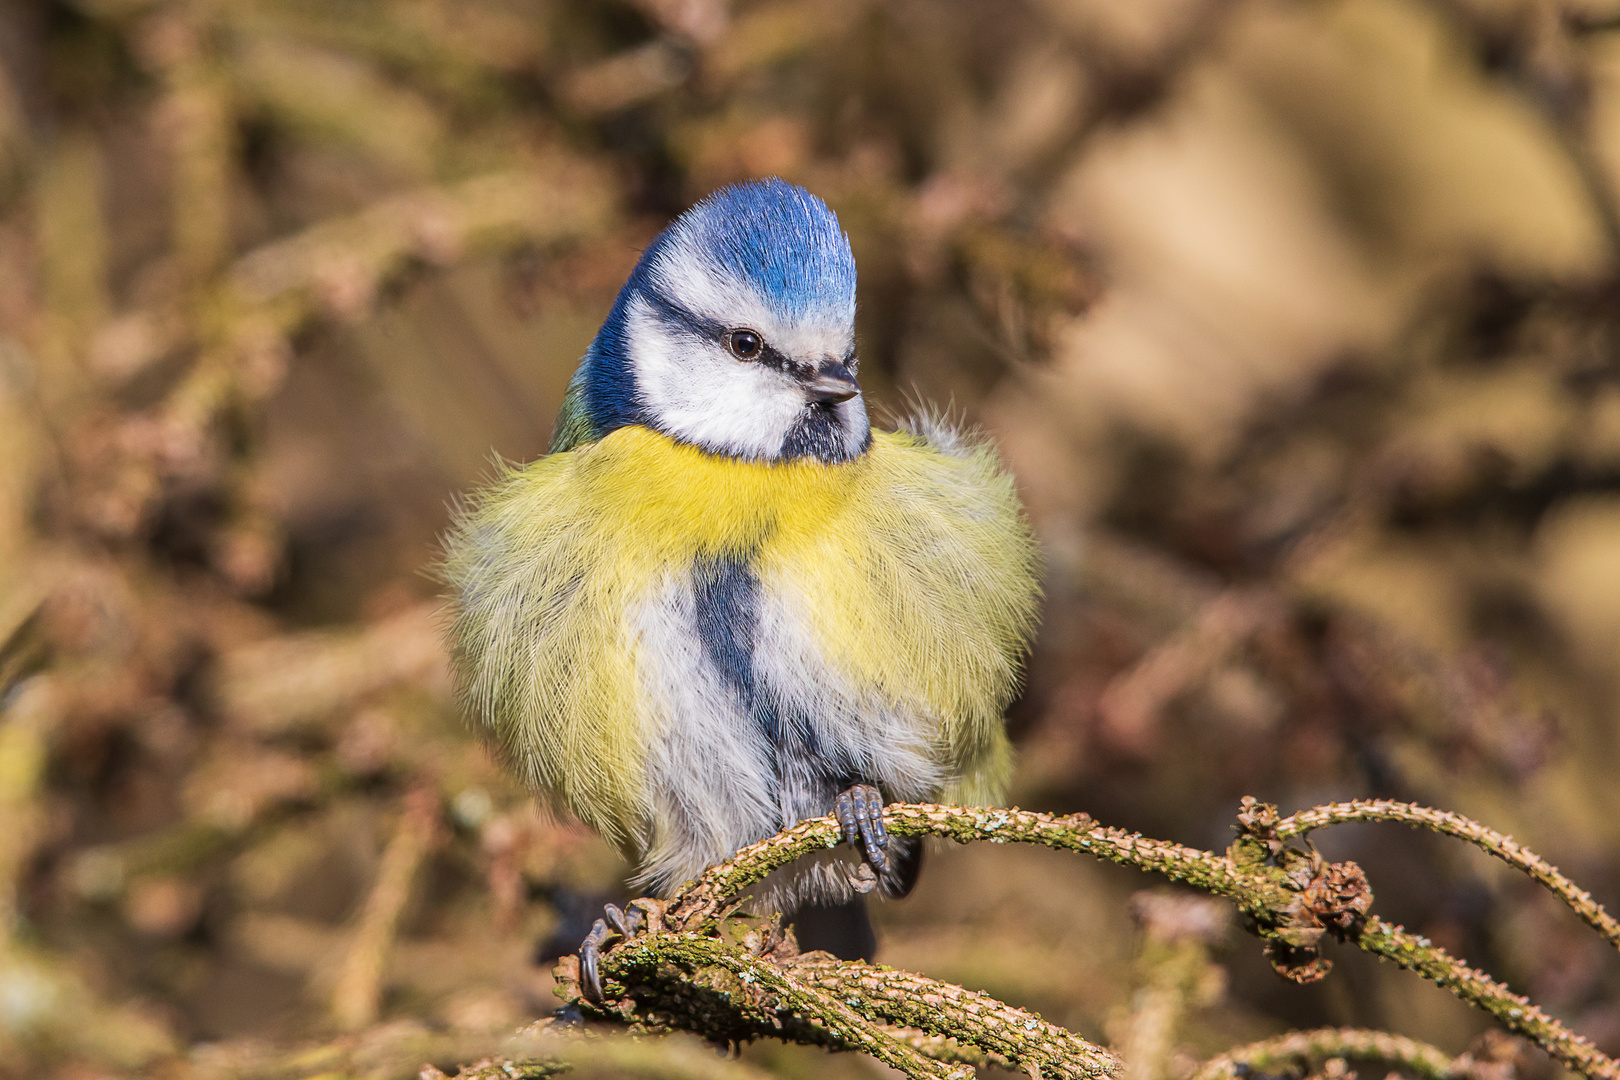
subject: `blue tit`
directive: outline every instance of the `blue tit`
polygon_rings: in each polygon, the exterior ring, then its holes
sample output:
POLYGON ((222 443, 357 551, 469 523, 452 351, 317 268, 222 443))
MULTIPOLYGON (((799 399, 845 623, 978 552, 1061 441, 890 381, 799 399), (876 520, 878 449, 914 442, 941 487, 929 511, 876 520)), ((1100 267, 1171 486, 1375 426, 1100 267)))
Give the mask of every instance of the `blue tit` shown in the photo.
POLYGON ((803 819, 837 813, 851 845, 781 870, 759 888, 755 901, 772 910, 846 901, 875 887, 903 895, 915 868, 914 849, 882 832, 883 800, 994 802, 1008 777, 1011 754, 1002 719, 1033 631, 1039 594, 1034 543, 1010 477, 985 443, 925 414, 892 431, 872 430, 857 378, 855 265, 848 239, 829 207, 801 187, 775 179, 726 187, 689 209, 645 250, 571 380, 547 457, 507 471, 467 503, 447 536, 444 569, 453 594, 452 649, 464 706, 528 783, 621 846, 636 865, 638 886, 665 892, 746 845, 803 819))

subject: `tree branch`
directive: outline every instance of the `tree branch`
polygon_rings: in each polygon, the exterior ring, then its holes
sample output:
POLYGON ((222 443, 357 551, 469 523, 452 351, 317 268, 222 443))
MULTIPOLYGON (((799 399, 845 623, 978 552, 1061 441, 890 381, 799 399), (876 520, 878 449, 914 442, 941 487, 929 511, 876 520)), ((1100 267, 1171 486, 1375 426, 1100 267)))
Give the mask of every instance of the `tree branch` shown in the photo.
MULTIPOLYGON (((610 1000, 604 1011, 640 1026, 690 1028, 711 1037, 738 1040, 765 1036, 863 1050, 913 1077, 957 1075, 919 1049, 931 1037, 951 1039, 1045 1077, 1114 1076, 1118 1060, 1057 1027, 977 993, 886 969, 837 962, 818 954, 802 958, 774 920, 744 935, 741 946, 720 939, 743 891, 804 854, 838 846, 841 834, 834 817, 809 820, 753 845, 683 886, 667 904, 650 904, 649 928, 603 953, 600 968, 610 1000), (901 1037, 885 1025, 896 1023, 921 1032, 922 1040, 901 1037)), ((1326 933, 1419 973, 1538 1044, 1565 1065, 1590 1077, 1620 1080, 1620 1065, 1525 999, 1427 941, 1368 914, 1373 894, 1355 863, 1328 863, 1317 854, 1285 846, 1284 840, 1342 816, 1385 812, 1496 841, 1493 850, 1556 875, 1539 857, 1458 816, 1389 804, 1322 808, 1280 821, 1274 807, 1244 799, 1238 838, 1223 856, 1099 825, 1086 815, 1056 816, 1019 810, 927 805, 891 805, 885 809, 885 824, 893 835, 1026 843, 1079 852, 1157 873, 1235 902, 1281 974, 1304 983, 1323 977, 1330 966, 1317 950, 1326 933)), ((562 985, 577 990, 577 963, 569 957, 558 970, 562 985)))
POLYGON ((869 1019, 894 1023, 976 1047, 1016 1068, 1054 1077, 1086 1077, 1094 1080, 1115 1075, 1121 1067, 1118 1059, 1076 1035, 1029 1012, 1011 1007, 985 994, 899 970, 822 958, 826 954, 810 954, 793 966, 804 980, 846 1001, 869 1019))
POLYGON ((647 1026, 690 1028, 714 1040, 741 1041, 765 1035, 865 1052, 909 1077, 927 1080, 962 1080, 973 1075, 972 1066, 933 1059, 860 1013, 861 1007, 873 1011, 870 1001, 837 990, 836 980, 826 980, 836 992, 801 977, 797 965, 778 963, 699 932, 654 933, 637 936, 602 957, 601 974, 609 994, 618 989, 625 1003, 614 1011, 627 1020, 647 1026))
MULTIPOLYGON (((963 844, 975 841, 1027 843, 1090 854, 1105 860, 1152 871, 1235 901, 1243 911, 1264 910, 1287 903, 1289 897, 1280 884, 1238 871, 1229 859, 1216 854, 1100 825, 1086 815, 1057 816, 1022 810, 916 804, 891 804, 884 809, 884 821, 890 833, 907 837, 940 836, 963 844)), ((679 890, 666 912, 667 919, 692 927, 714 921, 742 892, 775 870, 809 853, 838 846, 843 837, 834 817, 829 816, 805 821, 746 848, 679 890)))
POLYGON ((1359 930, 1346 939, 1361 948, 1415 972, 1497 1018, 1507 1028, 1534 1041, 1559 1062, 1588 1077, 1620 1080, 1620 1063, 1600 1052, 1590 1041, 1574 1033, 1520 995, 1452 956, 1422 937, 1371 916, 1359 930))
POLYGON ((1521 871, 1555 894, 1616 948, 1620 948, 1620 920, 1616 920, 1585 890, 1579 888, 1546 860, 1508 837, 1468 818, 1448 811, 1387 800, 1356 800, 1311 808, 1277 822, 1276 837, 1286 840, 1326 826, 1355 822, 1394 822, 1422 828, 1467 841, 1521 871))
POLYGON ((1382 1062, 1399 1065, 1422 1080, 1447 1080, 1455 1074, 1454 1059, 1432 1046, 1407 1038, 1383 1032, 1342 1028, 1326 1028, 1286 1034, 1236 1048, 1209 1060, 1194 1075, 1193 1080, 1237 1080, 1253 1073, 1277 1074, 1302 1061, 1313 1063, 1332 1058, 1382 1062))

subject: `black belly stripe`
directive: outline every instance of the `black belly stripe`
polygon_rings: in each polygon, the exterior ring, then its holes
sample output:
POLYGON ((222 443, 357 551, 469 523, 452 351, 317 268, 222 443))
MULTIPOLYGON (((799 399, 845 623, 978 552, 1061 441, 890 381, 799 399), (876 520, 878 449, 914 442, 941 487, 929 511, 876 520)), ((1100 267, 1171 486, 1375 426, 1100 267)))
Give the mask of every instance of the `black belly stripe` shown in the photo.
POLYGON ((851 764, 844 753, 828 754, 812 717, 782 701, 778 692, 758 677, 754 661, 761 613, 760 582, 745 558, 733 556, 706 556, 694 564, 695 621, 697 633, 710 663, 736 695, 754 726, 770 748, 776 767, 774 781, 779 786, 790 772, 800 784, 811 778, 829 788, 846 786, 854 780, 851 764))
MULTIPOLYGON (((758 696, 753 666, 753 656, 759 621, 759 582, 746 560, 733 556, 710 556, 699 559, 694 568, 694 580, 696 628, 708 658, 728 686, 736 692, 746 711, 760 720, 756 706, 758 696)), ((779 739, 780 729, 773 714, 766 717, 761 731, 774 743, 779 739)))

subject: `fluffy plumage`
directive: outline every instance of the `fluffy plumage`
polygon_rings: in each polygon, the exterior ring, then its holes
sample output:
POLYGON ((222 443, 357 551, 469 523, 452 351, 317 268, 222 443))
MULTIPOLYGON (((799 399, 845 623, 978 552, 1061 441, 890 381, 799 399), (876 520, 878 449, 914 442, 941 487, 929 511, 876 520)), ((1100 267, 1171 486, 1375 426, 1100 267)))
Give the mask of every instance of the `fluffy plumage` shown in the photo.
MULTIPOLYGON (((647 885, 664 890, 793 821, 830 812, 835 794, 854 783, 875 783, 889 799, 988 801, 998 798, 1010 757, 1001 719, 1034 623, 1034 548, 1011 482, 987 447, 947 430, 872 434, 858 396, 833 400, 816 387, 853 385, 854 270, 847 243, 829 209, 798 187, 775 181, 724 190, 683 216, 644 255, 575 377, 551 455, 507 473, 470 503, 447 541, 446 575, 455 590, 454 653, 466 705, 528 782, 625 847, 647 885), (740 326, 759 333, 774 356, 741 361, 725 344, 740 326)), ((772 903, 847 897, 859 884, 851 860, 829 858, 793 870, 773 883, 772 903)))

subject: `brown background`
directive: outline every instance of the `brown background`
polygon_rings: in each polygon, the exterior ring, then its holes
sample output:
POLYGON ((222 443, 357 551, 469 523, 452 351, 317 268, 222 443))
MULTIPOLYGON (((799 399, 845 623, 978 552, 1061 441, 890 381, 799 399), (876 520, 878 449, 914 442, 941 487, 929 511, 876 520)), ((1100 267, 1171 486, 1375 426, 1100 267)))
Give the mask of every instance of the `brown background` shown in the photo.
MULTIPOLYGON (((642 246, 687 204, 725 181, 777 173, 826 197, 850 233, 860 269, 862 378, 879 406, 947 402, 1000 441, 1046 549, 1047 609, 1026 692, 1010 719, 1022 752, 1014 802, 1224 848, 1241 794, 1299 807, 1358 795, 1410 799, 1469 813, 1535 847, 1613 908, 1620 902, 1620 291, 1620 36, 1612 3, 1548 0, 766 0, 396 0, 11 0, 0 11, 0 1000, 0 1076, 200 1075, 347 1030, 501 1032, 554 1006, 535 946, 625 871, 601 843, 572 825, 543 820, 465 732, 448 694, 431 566, 450 503, 506 459, 538 456, 572 368, 642 246)), ((1098 1039, 1118 1036, 1138 978, 1128 897, 1152 881, 1050 852, 985 847, 935 852, 914 898, 879 909, 886 962, 983 989, 1098 1039)), ((1620 1051, 1620 962, 1550 899, 1479 853, 1387 825, 1321 835, 1323 852, 1367 867, 1381 911, 1526 990, 1612 1053, 1620 1051)), ((1355 956, 1309 989, 1284 984, 1234 931, 1166 1069, 1292 1025, 1384 1026, 1460 1052, 1485 1025, 1439 989, 1355 956)), ((863 1059, 760 1046, 747 1056, 787 1076, 875 1075, 863 1059)))

